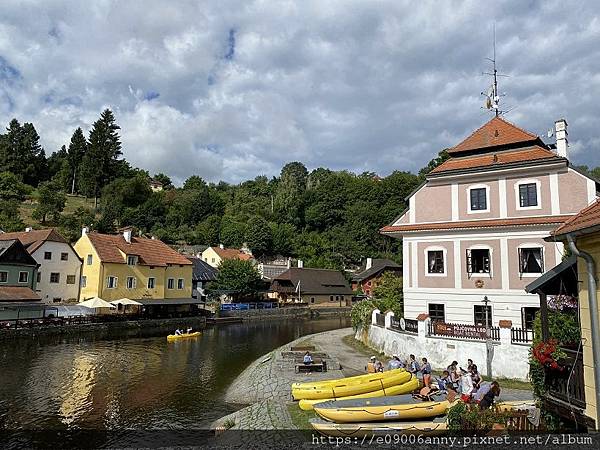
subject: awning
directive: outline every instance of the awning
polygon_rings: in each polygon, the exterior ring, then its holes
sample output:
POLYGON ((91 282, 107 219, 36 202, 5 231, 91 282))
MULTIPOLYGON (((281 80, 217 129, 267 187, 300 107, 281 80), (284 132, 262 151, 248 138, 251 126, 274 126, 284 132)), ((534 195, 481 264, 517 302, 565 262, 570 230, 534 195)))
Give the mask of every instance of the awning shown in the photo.
POLYGON ((121 298, 121 299, 109 302, 112 304, 117 305, 119 304, 124 305, 136 305, 138 306, 143 304, 138 301, 127 298, 121 298))
POLYGON ((172 299, 137 299, 141 304, 145 306, 162 305, 178 305, 199 304, 205 304, 205 302, 200 299, 190 298, 174 298, 172 299))
POLYGON ((529 293, 540 293, 550 295, 557 295, 562 294, 576 297, 578 293, 577 258, 574 256, 570 256, 558 265, 549 270, 534 281, 529 284, 525 287, 525 291, 529 293))

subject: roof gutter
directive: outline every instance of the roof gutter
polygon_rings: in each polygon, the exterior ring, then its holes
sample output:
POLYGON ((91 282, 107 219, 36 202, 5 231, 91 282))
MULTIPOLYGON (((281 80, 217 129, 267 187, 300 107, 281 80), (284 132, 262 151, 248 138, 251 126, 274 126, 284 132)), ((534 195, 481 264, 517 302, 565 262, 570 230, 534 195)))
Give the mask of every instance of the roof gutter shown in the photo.
POLYGON ((597 298, 597 285, 596 272, 597 268, 596 263, 592 255, 577 248, 572 234, 567 234, 567 239, 570 248, 574 255, 585 260, 587 268, 588 280, 587 279, 588 289, 588 305, 590 312, 592 343, 593 367, 595 384, 596 408, 595 426, 597 430, 600 429, 600 336, 599 313, 597 298))

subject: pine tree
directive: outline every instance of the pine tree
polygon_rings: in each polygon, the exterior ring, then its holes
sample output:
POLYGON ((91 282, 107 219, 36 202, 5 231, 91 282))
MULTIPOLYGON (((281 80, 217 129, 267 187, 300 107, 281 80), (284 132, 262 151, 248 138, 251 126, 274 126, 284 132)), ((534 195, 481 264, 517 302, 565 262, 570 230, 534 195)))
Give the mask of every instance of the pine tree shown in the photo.
POLYGON ((12 172, 26 183, 35 186, 47 177, 47 165, 45 153, 39 142, 40 138, 32 123, 26 123, 21 126, 17 119, 12 119, 7 129, 7 132, 0 141, 0 170, 12 172))
POLYGON ((87 150, 87 142, 82 130, 79 126, 72 135, 68 149, 68 155, 67 157, 71 171, 71 194, 75 194, 79 173, 84 156, 87 150))

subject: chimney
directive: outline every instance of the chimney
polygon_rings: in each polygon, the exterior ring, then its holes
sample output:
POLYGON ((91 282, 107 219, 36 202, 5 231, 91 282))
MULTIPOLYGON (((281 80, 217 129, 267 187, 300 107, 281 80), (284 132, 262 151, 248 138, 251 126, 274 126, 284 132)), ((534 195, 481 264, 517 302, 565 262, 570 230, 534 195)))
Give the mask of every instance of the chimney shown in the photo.
POLYGON ((127 229, 123 231, 123 236, 126 242, 131 243, 132 231, 131 229, 127 229))
POLYGON ((32 230, 32 228, 30 227, 26 227, 25 230, 25 232, 31 232, 32 230))
POLYGON ((287 266, 288 269, 291 268, 291 257, 288 257, 286 266, 287 266))
POLYGON ((366 265, 365 270, 367 270, 371 268, 372 266, 372 258, 370 257, 366 259, 366 265))
POLYGON ((83 227, 81 233, 82 238, 84 236, 89 232, 89 228, 87 227, 83 227))
POLYGON ((224 245, 223 244, 219 244, 219 248, 222 249, 224 249, 224 245))
POLYGON ((298 268, 303 268, 303 262, 302 260, 298 260, 298 268))
POLYGON ((560 119, 555 122, 556 146, 556 151, 559 157, 560 156, 568 159, 568 142, 567 135, 568 137, 567 127, 568 125, 565 119, 560 119))

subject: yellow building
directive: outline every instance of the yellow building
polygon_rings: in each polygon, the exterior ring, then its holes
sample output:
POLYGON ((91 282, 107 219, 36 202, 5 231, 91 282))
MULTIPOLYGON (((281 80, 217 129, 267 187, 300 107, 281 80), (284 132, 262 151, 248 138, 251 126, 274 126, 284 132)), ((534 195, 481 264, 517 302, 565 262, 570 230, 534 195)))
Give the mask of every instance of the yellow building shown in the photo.
POLYGON ((579 294, 579 306, 583 360, 583 375, 585 395, 585 415, 597 425, 593 428, 598 429, 600 421, 599 416, 598 402, 600 386, 598 382, 600 375, 600 331, 599 327, 600 319, 598 300, 600 293, 598 289, 598 282, 600 278, 600 201, 596 201, 556 230, 553 235, 553 239, 565 241, 572 254, 577 256, 577 270, 580 289, 579 294), (590 295, 593 291, 595 295, 590 295))
POLYGON ((252 255, 241 250, 229 248, 225 248, 221 245, 217 247, 209 247, 201 253, 201 259, 213 267, 217 268, 223 260, 232 259, 246 260, 249 261, 253 259, 252 255))
POLYGON ((192 297, 192 262, 159 240, 132 236, 131 230, 127 230, 118 235, 109 235, 83 231, 81 237, 73 247, 83 261, 80 302, 97 296, 107 301, 111 301, 126 298, 137 300, 146 305, 187 305, 197 303, 192 297))

